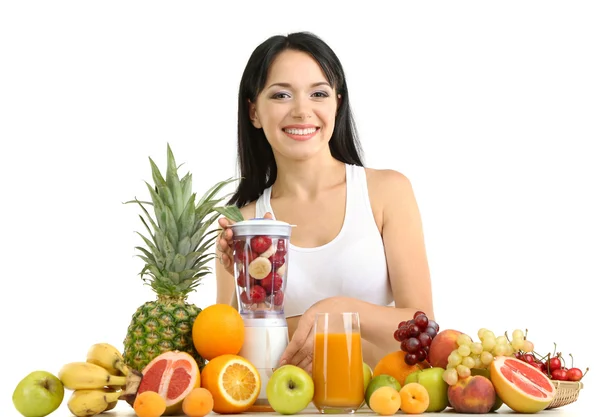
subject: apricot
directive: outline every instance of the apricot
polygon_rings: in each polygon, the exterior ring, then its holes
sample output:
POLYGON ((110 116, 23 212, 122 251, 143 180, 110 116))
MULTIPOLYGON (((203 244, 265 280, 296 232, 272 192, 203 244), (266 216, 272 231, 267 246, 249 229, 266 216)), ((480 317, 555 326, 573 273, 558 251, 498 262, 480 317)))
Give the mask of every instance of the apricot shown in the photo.
POLYGON ((161 395, 153 391, 144 391, 136 396, 133 407, 136 415, 139 417, 159 417, 163 415, 166 410, 166 401, 161 395))
POLYGON ((400 390, 401 404, 401 410, 407 414, 420 414, 425 412, 429 405, 429 401, 430 401, 428 392, 425 387, 415 382, 404 385, 400 390))
POLYGON ((193 389, 185 398, 182 405, 182 409, 185 415, 189 417, 204 417, 212 411, 214 404, 214 400, 211 393, 207 389, 198 387, 193 389))
POLYGON ((377 389, 371 394, 370 401, 370 408, 379 415, 388 416, 395 414, 400 409, 401 401, 400 393, 394 388, 390 386, 384 386, 377 389))

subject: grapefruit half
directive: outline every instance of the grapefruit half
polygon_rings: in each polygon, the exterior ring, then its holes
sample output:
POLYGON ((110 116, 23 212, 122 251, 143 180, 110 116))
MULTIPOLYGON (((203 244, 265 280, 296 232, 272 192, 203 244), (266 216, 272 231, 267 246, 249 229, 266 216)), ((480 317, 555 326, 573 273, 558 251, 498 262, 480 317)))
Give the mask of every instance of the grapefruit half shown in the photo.
POLYGON ((529 364, 513 357, 496 357, 490 365, 490 373, 491 379, 497 394, 506 405, 515 411, 521 413, 534 413, 545 409, 552 401, 556 394, 556 389, 548 377, 536 368, 529 364))
POLYGON ((152 360, 142 371, 143 378, 138 389, 138 394, 147 391, 153 391, 158 393, 165 399, 167 408, 164 415, 182 414, 182 403, 186 396, 195 388, 199 387, 201 383, 201 374, 197 363, 193 357, 188 353, 177 351, 169 351, 161 354, 152 360))

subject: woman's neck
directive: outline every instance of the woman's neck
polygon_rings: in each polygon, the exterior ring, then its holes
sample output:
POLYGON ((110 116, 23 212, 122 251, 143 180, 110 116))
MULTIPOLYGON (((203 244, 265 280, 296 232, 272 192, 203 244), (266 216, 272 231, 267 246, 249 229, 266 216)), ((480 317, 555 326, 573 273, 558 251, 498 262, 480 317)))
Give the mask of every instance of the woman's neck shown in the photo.
POLYGON ((277 177, 272 189, 272 196, 276 198, 285 197, 294 197, 302 199, 310 199, 317 198, 322 191, 330 188, 345 182, 345 164, 328 155, 326 158, 314 158, 302 161, 278 161, 277 170, 277 177))

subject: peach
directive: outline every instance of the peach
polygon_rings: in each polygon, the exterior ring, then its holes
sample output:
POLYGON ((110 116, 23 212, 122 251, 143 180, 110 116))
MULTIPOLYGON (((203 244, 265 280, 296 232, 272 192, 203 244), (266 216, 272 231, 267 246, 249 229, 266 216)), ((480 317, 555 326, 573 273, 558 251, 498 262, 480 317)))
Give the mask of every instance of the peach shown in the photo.
POLYGON ((432 367, 437 367, 446 368, 448 364, 448 357, 452 351, 458 348, 458 345, 456 341, 458 337, 463 332, 451 329, 445 329, 436 335, 431 342, 429 350, 429 362, 432 367))
POLYGON ((407 414, 420 414, 425 412, 429 405, 429 395, 426 388, 418 383, 412 382, 403 386, 400 391, 401 402, 400 409, 407 414))
POLYGON ((489 413, 496 401, 496 393, 493 385, 490 380, 483 376, 478 375, 462 378, 454 385, 449 387, 448 392, 448 398, 450 405, 459 413, 480 414, 489 413))

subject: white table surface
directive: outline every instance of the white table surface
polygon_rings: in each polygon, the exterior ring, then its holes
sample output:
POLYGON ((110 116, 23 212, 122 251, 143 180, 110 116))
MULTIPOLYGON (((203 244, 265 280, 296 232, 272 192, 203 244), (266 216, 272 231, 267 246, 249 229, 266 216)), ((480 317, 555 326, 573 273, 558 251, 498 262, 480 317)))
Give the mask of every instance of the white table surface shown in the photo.
MULTIPOLYGON (((597 408, 591 408, 586 404, 580 404, 579 400, 574 403, 565 406, 539 412, 533 415, 537 416, 570 417, 582 417, 587 416, 594 417, 600 414, 597 408)), ((124 402, 120 402, 115 409, 99 415, 99 417, 136 417, 136 415, 131 407, 124 402)), ((63 403, 60 408, 47 417, 74 417, 63 403)), ((321 416, 311 403, 306 409, 296 415, 309 416, 321 416)), ((493 413, 489 413, 489 415, 518 415, 504 404, 500 409, 493 413)), ((243 417, 252 417, 281 416, 280 414, 272 412, 266 412, 264 413, 243 413, 243 417)), ((456 413, 452 408, 448 408, 440 413, 425 413, 424 415, 433 416, 434 414, 476 416, 473 414, 464 414, 456 413)), ((363 406, 356 414, 363 416, 379 416, 367 408, 363 406)), ((212 413, 208 416, 220 416, 220 414, 212 413)), ((399 411, 397 415, 408 415, 399 411)), ((20 415, 14 410, 15 417, 20 415)))

